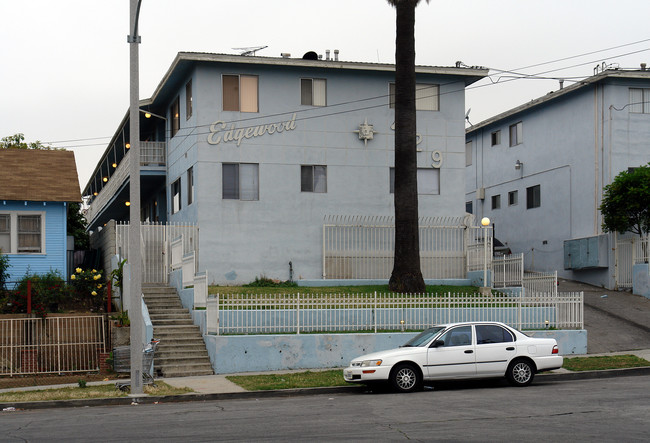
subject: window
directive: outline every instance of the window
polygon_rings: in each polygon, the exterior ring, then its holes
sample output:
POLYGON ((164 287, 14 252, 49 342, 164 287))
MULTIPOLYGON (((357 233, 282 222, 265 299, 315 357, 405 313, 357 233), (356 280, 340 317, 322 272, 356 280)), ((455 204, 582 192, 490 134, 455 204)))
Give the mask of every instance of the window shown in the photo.
POLYGON ((535 185, 527 188, 527 193, 526 197, 527 203, 527 209, 537 208, 541 206, 541 192, 540 185, 535 185))
POLYGON ((491 198, 491 209, 495 210, 496 209, 500 209, 500 194, 498 195, 493 195, 491 198))
POLYGON ((44 212, 11 212, 0 214, 0 248, 4 254, 43 253, 45 252, 44 212))
POLYGON ((187 198, 187 202, 188 206, 192 204, 194 200, 194 180, 193 167, 190 167, 187 172, 187 187, 188 191, 187 198))
POLYGON ((179 212, 181 208, 181 181, 179 177, 171 186, 172 204, 172 214, 179 212))
MULTIPOLYGON (((432 168, 417 168, 417 177, 418 195, 440 195, 440 175, 439 177, 440 170, 432 168)), ((390 193, 395 193, 395 169, 391 167, 389 171, 390 193)))
POLYGON ((303 78, 301 81, 301 105, 322 106, 326 106, 326 79, 309 79, 303 78))
POLYGON ((473 212, 473 202, 471 201, 467 201, 465 204, 465 211, 470 214, 474 213, 473 212))
POLYGON ((514 338, 511 332, 502 327, 495 325, 476 325, 477 345, 485 344, 498 343, 513 342, 514 338))
POLYGON ((466 142, 466 153, 465 151, 466 157, 466 166, 470 166, 472 165, 473 155, 473 150, 472 141, 468 141, 470 142, 466 142))
POLYGON ((301 192, 327 193, 327 171, 326 166, 310 165, 303 165, 301 168, 301 192))
POLYGON ((186 85, 185 89, 186 111, 186 120, 189 120, 192 115, 193 110, 192 105, 192 81, 190 78, 190 80, 186 85))
POLYGON ((443 335, 440 339, 444 341, 444 347, 463 346, 467 346, 472 344, 472 333, 471 326, 460 326, 452 329, 443 335))
POLYGON ((11 219, 9 214, 0 214, 0 252, 5 253, 9 253, 11 250, 11 219))
POLYGON ((499 145, 501 142, 501 131, 499 130, 496 131, 491 133, 491 146, 499 145))
POLYGON ((516 190, 514 191, 510 191, 508 194, 508 205, 510 206, 517 205, 518 201, 518 191, 516 190))
POLYGON ((247 75, 223 75, 222 80, 223 110, 226 111, 252 112, 258 112, 258 77, 247 75))
POLYGON ((235 199, 249 201, 259 200, 259 165, 257 164, 236 163, 232 164, 224 163, 222 166, 222 199, 235 199))
MULTIPOLYGON (((439 85, 431 84, 416 84, 416 110, 420 110, 439 111, 439 85)), ((389 83, 389 108, 395 108, 395 98, 396 92, 395 87, 395 83, 389 83)))
POLYGON ((514 124, 509 127, 510 141, 510 146, 515 146, 521 144, 523 141, 523 126, 522 122, 517 122, 519 123, 514 124))
POLYGON ((41 253, 41 215, 18 215, 17 219, 18 223, 17 229, 18 233, 18 253, 41 253))
POLYGON ((179 102, 179 98, 177 97, 172 104, 170 111, 171 117, 171 137, 174 137, 179 130, 180 126, 180 115, 179 102))
POLYGON ((629 91, 629 113, 650 113, 650 89, 630 88, 629 91))

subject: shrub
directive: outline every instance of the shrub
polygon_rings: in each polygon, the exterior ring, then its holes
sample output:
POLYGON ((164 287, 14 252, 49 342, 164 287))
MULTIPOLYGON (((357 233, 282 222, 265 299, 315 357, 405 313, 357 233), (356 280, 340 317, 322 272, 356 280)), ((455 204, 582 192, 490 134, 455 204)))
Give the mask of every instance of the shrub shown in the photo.
POLYGON ((64 280, 58 271, 50 271, 44 275, 32 274, 27 274, 20 280, 15 291, 8 291, 7 304, 10 312, 15 313, 26 313, 28 305, 28 282, 31 282, 31 304, 32 312, 44 318, 48 312, 55 312, 58 308, 58 304, 65 300, 69 296, 69 292, 64 280))
POLYGON ((256 277, 254 281, 250 283, 242 285, 245 287, 298 287, 297 283, 292 281, 283 281, 270 279, 264 276, 256 277))
POLYGON ((102 278, 102 270, 98 271, 94 269, 90 270, 84 270, 81 268, 76 268, 75 273, 71 275, 69 283, 75 296, 76 300, 93 310, 99 311, 103 308, 106 297, 106 286, 105 282, 102 278))
POLYGON ((9 260, 8 256, 2 253, 2 249, 0 247, 0 294, 6 289, 5 285, 9 277, 8 271, 9 265, 9 260))

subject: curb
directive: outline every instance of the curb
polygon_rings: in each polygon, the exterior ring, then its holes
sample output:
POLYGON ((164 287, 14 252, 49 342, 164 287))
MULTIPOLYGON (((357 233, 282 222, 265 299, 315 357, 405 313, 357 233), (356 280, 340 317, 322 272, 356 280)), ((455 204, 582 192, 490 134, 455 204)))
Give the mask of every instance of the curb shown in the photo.
MULTIPOLYGON (((188 394, 168 396, 146 396, 135 398, 128 397, 88 399, 82 400, 65 400, 30 402, 14 402, 0 403, 2 409, 12 407, 18 410, 29 410, 55 408, 86 407, 101 406, 124 406, 147 405, 163 403, 171 403, 244 399, 273 398, 281 398, 330 394, 359 394, 366 391, 366 387, 362 385, 349 385, 351 386, 331 387, 301 388, 280 390, 254 391, 231 393, 197 394, 188 394)), ((549 382, 596 379, 600 379, 617 377, 646 376, 650 375, 650 366, 634 368, 561 373, 541 373, 536 378, 537 382, 549 382)))

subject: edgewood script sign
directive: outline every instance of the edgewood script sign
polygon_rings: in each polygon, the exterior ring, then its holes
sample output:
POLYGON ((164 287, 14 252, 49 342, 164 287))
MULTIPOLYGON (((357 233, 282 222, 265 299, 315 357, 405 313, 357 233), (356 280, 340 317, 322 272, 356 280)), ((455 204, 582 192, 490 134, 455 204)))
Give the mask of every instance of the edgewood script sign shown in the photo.
POLYGON ((222 121, 216 121, 210 127, 210 133, 207 140, 210 145, 217 145, 222 142, 225 143, 236 142, 237 146, 240 146, 242 140, 256 137, 260 137, 267 134, 271 135, 275 133, 279 133, 296 129, 296 114, 294 113, 289 121, 254 126, 250 126, 243 128, 237 128, 233 122, 227 130, 227 123, 222 121))

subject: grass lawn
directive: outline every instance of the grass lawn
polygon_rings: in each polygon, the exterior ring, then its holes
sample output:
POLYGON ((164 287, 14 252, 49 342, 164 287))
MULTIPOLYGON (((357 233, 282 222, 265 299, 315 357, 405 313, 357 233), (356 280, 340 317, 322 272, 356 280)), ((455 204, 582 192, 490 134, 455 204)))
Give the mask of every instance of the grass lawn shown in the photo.
POLYGON ((227 376, 226 378, 230 381, 249 391, 319 387, 344 386, 348 384, 343 380, 343 375, 342 370, 325 370, 323 371, 312 371, 278 374, 269 374, 245 376, 227 376))
POLYGON ((591 371, 596 370, 619 369, 650 366, 650 362, 646 360, 633 355, 626 354, 626 355, 603 356, 585 357, 570 357, 564 359, 563 368, 573 371, 591 371))

